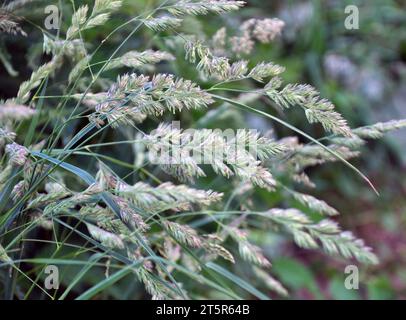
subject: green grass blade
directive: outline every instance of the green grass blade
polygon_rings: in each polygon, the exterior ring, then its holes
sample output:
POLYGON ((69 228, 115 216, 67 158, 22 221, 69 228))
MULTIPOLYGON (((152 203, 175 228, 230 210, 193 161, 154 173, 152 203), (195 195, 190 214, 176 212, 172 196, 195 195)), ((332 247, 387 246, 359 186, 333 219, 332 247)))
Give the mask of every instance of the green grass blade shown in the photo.
POLYGON ((98 253, 98 254, 93 255, 88 262, 80 271, 75 277, 63 293, 59 298, 58 300, 64 300, 69 293, 73 288, 85 275, 97 262, 105 256, 105 254, 98 253))
POLYGON ((271 300, 267 296, 255 288, 244 280, 237 276, 220 266, 212 262, 209 262, 205 265, 209 268, 215 271, 236 284, 240 287, 245 290, 262 300, 271 300))
POLYGON ((140 262, 136 263, 132 264, 134 265, 129 265, 125 267, 121 270, 117 272, 112 275, 86 291, 76 298, 76 300, 88 300, 92 298, 97 294, 102 291, 106 289, 112 285, 132 272, 132 268, 138 266, 142 263, 140 262))

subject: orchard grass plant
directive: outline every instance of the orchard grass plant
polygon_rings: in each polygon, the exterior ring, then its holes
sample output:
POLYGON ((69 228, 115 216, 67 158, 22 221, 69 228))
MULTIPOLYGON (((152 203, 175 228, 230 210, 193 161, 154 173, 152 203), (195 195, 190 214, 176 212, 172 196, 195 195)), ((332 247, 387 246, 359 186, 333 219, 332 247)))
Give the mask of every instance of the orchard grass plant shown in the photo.
MULTIPOLYGON (((369 139, 380 139, 386 132, 406 127, 406 120, 395 120, 352 129, 332 103, 320 95, 315 87, 283 81, 284 67, 271 61, 255 63, 248 58, 258 45, 271 45, 283 31, 285 23, 277 18, 249 18, 233 29, 224 27, 205 37, 180 31, 181 25, 191 17, 203 17, 208 20, 234 14, 246 5, 244 1, 222 0, 167 0, 136 16, 132 15, 115 28, 108 24, 123 4, 120 0, 97 0, 88 2, 70 1, 72 13, 56 36, 43 29, 43 54, 48 58, 20 86, 16 97, 0 100, 0 293, 4 299, 68 299, 113 298, 117 290, 125 291, 119 298, 185 299, 230 298, 269 299, 271 294, 284 298, 290 293, 272 272, 272 254, 265 249, 270 238, 255 235, 269 234, 288 239, 304 250, 319 250, 325 254, 352 264, 374 265, 380 262, 370 247, 349 230, 341 230, 339 211, 311 194, 316 186, 307 172, 323 165, 343 165, 343 174, 354 174, 375 193, 380 193, 372 182, 351 163, 369 139), (219 110, 232 110, 244 115, 251 113, 288 130, 290 136, 278 136, 275 131, 262 133, 251 128, 242 128, 231 135, 222 130, 209 130, 198 125, 208 121, 219 110), (142 44, 139 48, 126 51, 128 41, 146 30, 153 37, 169 38, 172 46, 142 44), (302 110, 303 121, 324 131, 325 135, 314 137, 289 123, 291 109, 302 110), (58 265, 61 282, 57 289, 49 290, 45 287, 45 268, 50 265, 58 265), (102 48, 124 28, 129 31, 115 50, 101 58, 102 48), (179 75, 179 58, 195 70, 193 80, 179 75), (106 31, 99 43, 86 41, 88 32, 96 27, 106 31), (271 207, 264 207, 257 197, 258 193, 279 195, 271 207), (199 121, 181 121, 189 114, 199 115, 199 121), (268 102, 269 108, 257 107, 258 101, 268 102), (173 51, 183 51, 181 58, 173 51)), ((24 1, 14 1, 1 8, 1 33, 16 37, 29 36, 19 25, 20 20, 13 12, 24 1)))

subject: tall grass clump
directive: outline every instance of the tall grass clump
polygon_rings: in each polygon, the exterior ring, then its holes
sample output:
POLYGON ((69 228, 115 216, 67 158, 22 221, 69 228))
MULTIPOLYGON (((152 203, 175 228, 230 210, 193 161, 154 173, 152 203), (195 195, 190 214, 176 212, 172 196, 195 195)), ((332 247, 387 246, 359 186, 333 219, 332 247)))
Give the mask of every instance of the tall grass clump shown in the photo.
MULTIPOLYGON (((232 298, 268 298, 270 290, 283 297, 290 294, 272 274, 272 252, 265 250, 269 233, 288 238, 301 248, 321 251, 334 257, 361 264, 378 264, 378 258, 370 247, 350 231, 343 231, 339 225, 339 210, 310 194, 316 186, 307 173, 308 169, 331 162, 344 164, 343 174, 356 174, 371 187, 371 193, 378 192, 371 181, 350 162, 368 140, 381 138, 386 132, 406 126, 406 120, 396 120, 353 129, 329 100, 321 97, 316 88, 305 84, 284 83, 285 67, 270 61, 257 63, 248 60, 251 52, 278 39, 285 24, 277 18, 251 18, 242 22, 238 28, 221 28, 211 36, 193 35, 180 31, 192 16, 214 19, 214 15, 229 15, 244 7, 245 2, 228 0, 166 0, 114 28, 108 22, 121 12, 122 0, 96 0, 90 5, 72 1, 72 17, 57 36, 43 30, 43 53, 46 60, 21 84, 15 98, 0 101, 0 142, 1 162, 0 185, 0 291, 4 298, 30 299, 43 296, 52 299, 101 297, 171 299, 232 298), (254 133, 247 128, 241 128, 233 139, 228 139, 220 131, 206 129, 201 125, 229 110, 242 114, 253 113, 289 130, 290 136, 254 133), (302 110, 303 120, 324 130, 325 136, 314 137, 288 123, 290 109, 302 110), (44 285, 46 265, 57 265, 61 270, 61 284, 57 290, 47 290, 44 285), (87 39, 88 33, 98 27, 104 32, 99 44, 87 39), (265 208, 258 195, 276 195, 271 206, 265 208), (127 44, 140 34, 150 37, 135 48, 127 44), (117 34, 121 43, 112 50, 102 50, 117 34), (182 64, 194 68, 189 80, 183 75, 182 64), (265 99, 272 106, 267 109, 256 107, 256 103, 265 99), (171 120, 178 120, 190 128, 175 127, 171 120), (253 145, 256 151, 255 156, 247 150, 253 145), (114 287, 123 289, 121 294, 115 293, 114 287), (204 164, 195 156, 204 156, 204 164)), ((6 20, 0 23, 1 30, 21 37, 24 32, 4 7, 6 20)))

